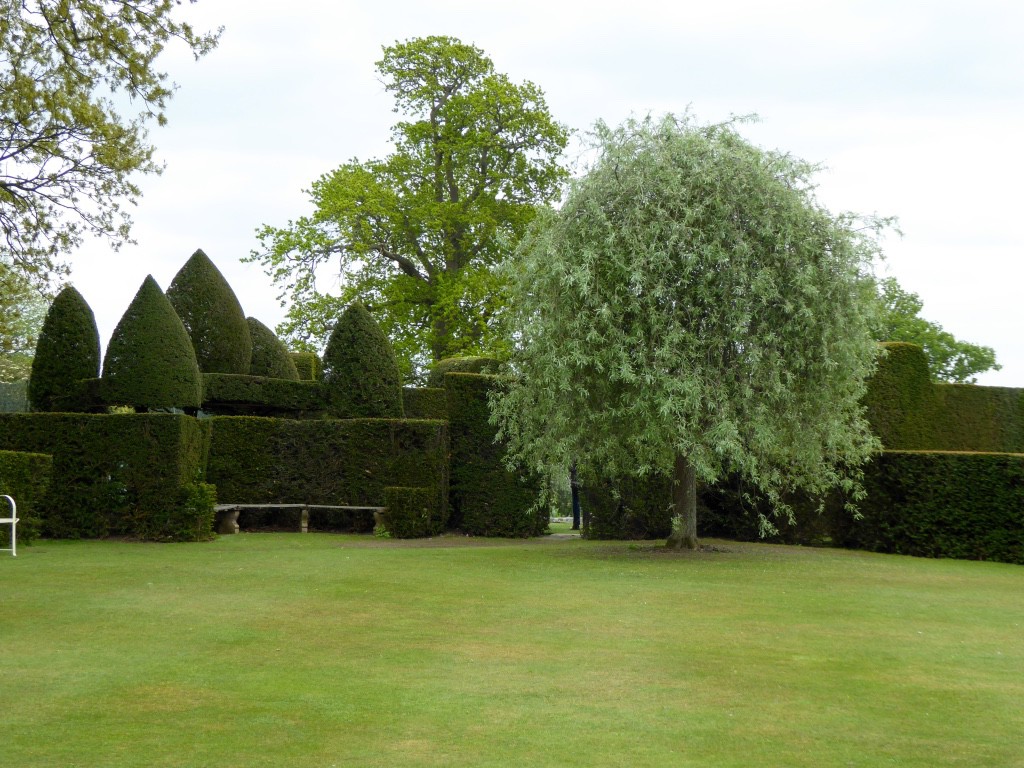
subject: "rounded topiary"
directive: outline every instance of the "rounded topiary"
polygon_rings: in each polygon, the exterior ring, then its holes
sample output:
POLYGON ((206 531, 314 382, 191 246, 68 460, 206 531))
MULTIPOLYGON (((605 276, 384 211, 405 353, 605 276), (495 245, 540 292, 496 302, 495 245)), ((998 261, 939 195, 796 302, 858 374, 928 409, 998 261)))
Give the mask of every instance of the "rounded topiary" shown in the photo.
POLYGON ((876 370, 868 380, 864 400, 867 418, 875 435, 879 437, 886 449, 902 449, 919 450, 932 447, 929 440, 935 392, 929 373, 927 356, 921 346, 903 342, 887 342, 880 345, 882 351, 876 370))
POLYGON ((392 347, 387 337, 363 305, 355 304, 348 307, 336 323, 324 353, 322 374, 329 411, 332 415, 343 418, 401 418, 403 414, 401 380, 398 364, 392 347))
POLYGON ((249 374, 252 352, 252 341, 248 324, 243 311, 233 291, 221 273, 202 250, 197 250, 175 276, 167 291, 167 296, 185 327, 191 340, 201 371, 208 373, 249 374))
POLYGON ((99 375, 100 357, 100 340, 93 312, 85 300, 75 288, 68 286, 56 296, 46 316, 38 340, 32 366, 28 394, 31 409, 37 411, 60 410, 60 399, 72 395, 81 379, 95 379, 99 375))
POLYGON ((254 376, 263 376, 291 380, 295 381, 299 380, 299 374, 287 348, 272 330, 255 318, 249 317, 247 321, 252 342, 252 355, 249 373, 254 376))
POLYGON ((501 361, 496 358, 487 356, 464 356, 458 357, 445 358, 430 365, 427 384, 428 387, 443 387, 445 373, 496 373, 501 361))
POLYGON ((151 276, 147 277, 115 329, 108 345, 103 365, 104 394, 108 404, 133 406, 139 408, 198 408, 202 398, 201 376, 194 351, 186 329, 168 299, 151 276))

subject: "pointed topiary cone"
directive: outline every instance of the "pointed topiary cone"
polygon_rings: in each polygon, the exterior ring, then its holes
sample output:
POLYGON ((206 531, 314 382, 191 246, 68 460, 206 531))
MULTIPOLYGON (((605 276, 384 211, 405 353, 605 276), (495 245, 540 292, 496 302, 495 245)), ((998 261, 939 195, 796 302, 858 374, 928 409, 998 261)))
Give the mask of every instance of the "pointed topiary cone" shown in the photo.
POLYGON ((226 279, 202 250, 197 250, 176 275, 167 290, 167 296, 188 332, 201 371, 208 373, 249 374, 252 354, 252 341, 248 324, 241 306, 226 279))
POLYGON ((396 357, 387 336, 362 304, 353 304, 346 309, 335 325, 324 353, 322 379, 324 383, 329 413, 340 418, 403 418, 401 377, 396 357))
POLYGON ((255 318, 249 317, 247 322, 252 340, 252 358, 250 368, 250 375, 271 377, 296 381, 299 380, 299 374, 287 348, 272 330, 255 318))
POLYGON ((201 405, 202 395, 201 376, 192 345, 185 327, 161 289, 151 276, 147 277, 112 334, 103 363, 104 397, 109 404, 133 406, 137 408, 196 408, 201 405))
POLYGON ((60 398, 73 394, 79 380, 94 379, 99 375, 100 357, 100 340, 93 312, 85 300, 75 288, 68 286, 57 295, 49 309, 40 332, 32 365, 28 394, 31 409, 35 411, 57 411, 60 398))

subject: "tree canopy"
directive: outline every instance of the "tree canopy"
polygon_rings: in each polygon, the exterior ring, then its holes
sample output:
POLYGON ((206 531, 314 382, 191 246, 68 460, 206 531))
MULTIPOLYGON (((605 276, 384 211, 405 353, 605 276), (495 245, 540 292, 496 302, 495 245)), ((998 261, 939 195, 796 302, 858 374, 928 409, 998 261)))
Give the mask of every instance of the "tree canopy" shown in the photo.
POLYGON ((10 382, 28 379, 38 336, 47 312, 48 302, 46 295, 38 290, 22 272, 0 259, 0 382, 10 382))
POLYGON ((308 192, 315 211, 283 227, 265 226, 257 232, 263 249, 252 253, 292 301, 287 321, 278 329, 296 345, 321 347, 342 307, 359 300, 370 309, 392 341, 406 371, 443 357, 496 351, 504 337, 497 327, 506 303, 494 267, 505 259, 535 215, 537 207, 555 200, 567 173, 558 161, 568 139, 568 131, 550 116, 542 90, 529 81, 517 84, 495 70, 493 63, 480 49, 452 38, 434 36, 396 43, 383 49, 384 56, 376 65, 402 119, 393 126, 394 152, 381 160, 353 160, 321 176, 308 192), (339 296, 319 290, 316 272, 330 264, 342 278, 339 296))
POLYGON ((919 316, 924 304, 917 294, 904 290, 894 278, 887 278, 879 281, 879 292, 885 309, 877 336, 880 341, 911 342, 922 347, 928 359, 930 375, 936 380, 957 383, 976 383, 977 375, 990 370, 1001 370, 993 348, 959 340, 941 326, 919 316))
POLYGON ((168 42, 179 39, 200 57, 216 46, 218 34, 200 34, 173 16, 180 0, 0 0, 0 222, 5 237, 1 247, 21 270, 42 280, 64 270, 59 257, 81 243, 84 233, 108 237, 115 248, 129 236, 130 218, 122 204, 133 203, 140 193, 133 174, 160 172, 145 130, 148 121, 165 122, 164 111, 174 89, 166 74, 155 68, 156 58, 168 42), (133 115, 121 114, 125 106, 138 111, 133 115))
POLYGON ((775 502, 778 513, 788 512, 784 495, 799 488, 816 495, 838 484, 856 494, 857 468, 877 445, 859 404, 878 351, 871 335, 877 309, 868 275, 877 252, 877 222, 832 215, 815 200, 811 180, 815 167, 783 153, 760 149, 740 137, 736 123, 700 126, 691 117, 630 120, 614 129, 599 122, 594 133, 597 158, 585 176, 572 184, 563 208, 538 217, 513 263, 513 301, 518 339, 510 366, 516 377, 494 405, 494 415, 514 461, 565 476, 574 458, 590 478, 655 473, 673 475, 675 527, 671 543, 696 547, 695 482, 738 472, 775 502))

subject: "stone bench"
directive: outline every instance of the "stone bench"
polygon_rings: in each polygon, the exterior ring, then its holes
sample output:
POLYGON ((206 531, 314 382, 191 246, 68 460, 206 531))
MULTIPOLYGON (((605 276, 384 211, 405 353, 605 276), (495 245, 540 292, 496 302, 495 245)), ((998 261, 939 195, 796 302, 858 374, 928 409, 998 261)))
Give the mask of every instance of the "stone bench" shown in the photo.
POLYGON ((374 522, 378 525, 382 525, 382 515, 386 508, 369 505, 328 505, 306 504, 273 503, 267 504, 252 504, 237 503, 233 504, 219 504, 215 506, 215 531, 219 534, 229 535, 239 533, 238 517, 241 511, 247 509, 260 510, 301 509, 299 533, 308 533, 310 510, 347 511, 368 510, 373 512, 374 522))

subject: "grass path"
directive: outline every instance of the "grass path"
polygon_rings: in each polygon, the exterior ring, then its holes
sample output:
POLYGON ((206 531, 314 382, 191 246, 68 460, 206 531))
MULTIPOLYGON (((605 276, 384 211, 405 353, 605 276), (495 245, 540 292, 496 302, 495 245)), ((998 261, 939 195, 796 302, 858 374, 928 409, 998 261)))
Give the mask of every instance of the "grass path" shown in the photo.
POLYGON ((111 767, 128 766, 813 766, 1024 766, 1024 567, 998 564, 915 559, 853 552, 714 542, 720 551, 675 555, 644 546, 574 540, 389 542, 365 537, 310 534, 246 534, 203 544, 158 545, 117 542, 42 542, 0 562, 0 764, 14 766, 111 767))

